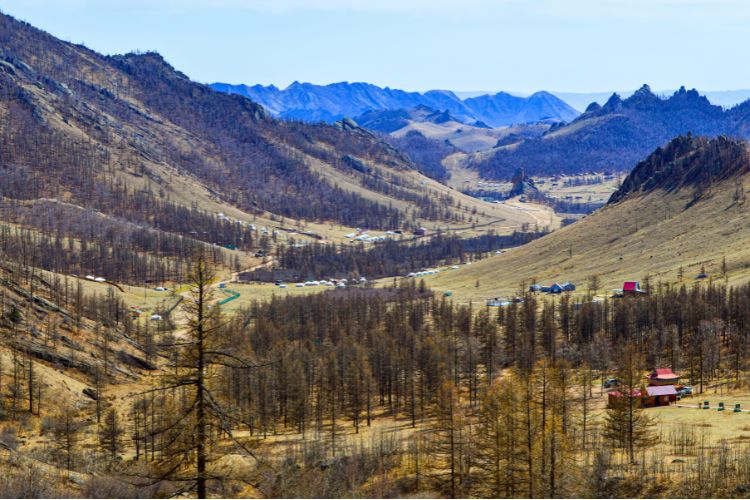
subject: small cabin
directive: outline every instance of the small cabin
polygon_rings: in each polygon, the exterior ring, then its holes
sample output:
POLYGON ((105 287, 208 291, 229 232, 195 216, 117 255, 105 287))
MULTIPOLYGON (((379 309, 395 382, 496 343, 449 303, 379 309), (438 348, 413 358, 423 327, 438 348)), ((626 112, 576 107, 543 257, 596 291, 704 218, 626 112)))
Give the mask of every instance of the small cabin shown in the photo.
POLYGON ((425 236, 427 231, 426 228, 422 227, 421 227, 414 230, 413 233, 416 236, 425 236))
MULTIPOLYGON (((664 386, 651 386, 644 388, 630 390, 630 397, 636 407, 643 407, 666 406, 677 401, 677 392, 674 385, 668 385, 664 386)), ((608 393, 608 405, 610 408, 628 402, 626 390, 616 390, 608 393)))
POLYGON ((665 406, 677 401, 677 392, 674 385, 665 385, 661 386, 650 386, 646 388, 647 394, 643 403, 643 406, 665 406))
POLYGON ((623 285, 622 291, 623 295, 636 295, 648 293, 641 289, 639 282, 635 281, 625 281, 623 285))
POLYGON ((549 293, 554 294, 559 294, 563 292, 564 290, 563 286, 557 283, 555 283, 549 287, 549 293))
POLYGON ((575 284, 568 282, 566 282, 561 285, 564 291, 574 291, 577 289, 576 288, 575 284))

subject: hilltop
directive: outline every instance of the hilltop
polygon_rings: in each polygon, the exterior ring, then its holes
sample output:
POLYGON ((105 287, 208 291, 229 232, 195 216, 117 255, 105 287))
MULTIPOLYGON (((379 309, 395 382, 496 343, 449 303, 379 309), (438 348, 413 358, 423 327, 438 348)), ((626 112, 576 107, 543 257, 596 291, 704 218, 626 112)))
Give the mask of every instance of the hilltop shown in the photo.
POLYGON ((690 284, 702 268, 716 279, 727 279, 734 284, 745 283, 750 277, 750 254, 747 250, 750 240, 749 207, 745 200, 750 180, 750 159, 747 143, 724 138, 680 137, 654 152, 637 165, 605 207, 578 222, 523 246, 466 267, 460 274, 446 274, 427 281, 429 285, 453 291, 459 300, 482 300, 486 298, 517 293, 521 284, 573 281, 585 291, 588 278, 599 276, 600 292, 621 287, 623 281, 650 277, 651 283, 690 284), (727 275, 722 276, 722 264, 725 260, 727 275))
MULTIPOLYGON (((551 91, 551 93, 563 100, 577 110, 582 112, 593 102, 603 105, 611 96, 614 92, 626 99, 636 91, 632 89, 626 91, 592 92, 565 92, 551 91)), ((738 105, 750 98, 750 90, 746 89, 738 89, 734 90, 701 90, 700 93, 708 98, 712 104, 728 108, 738 105)), ((659 90, 653 91, 658 95, 664 96, 673 94, 676 89, 670 89, 668 90, 659 90)))
POLYGON ((364 128, 378 132, 387 133, 393 133, 413 123, 431 123, 437 125, 442 125, 450 123, 457 123, 462 124, 461 120, 453 115, 448 111, 440 111, 429 107, 425 105, 419 105, 410 109, 396 109, 370 110, 359 116, 353 118, 356 123, 364 128))

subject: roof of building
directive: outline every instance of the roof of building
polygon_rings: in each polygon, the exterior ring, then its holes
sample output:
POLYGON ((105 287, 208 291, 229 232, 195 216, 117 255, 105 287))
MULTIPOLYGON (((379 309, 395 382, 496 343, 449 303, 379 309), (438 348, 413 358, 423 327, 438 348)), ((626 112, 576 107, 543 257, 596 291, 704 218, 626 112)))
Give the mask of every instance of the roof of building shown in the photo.
POLYGON ((653 379, 672 379, 679 378, 679 376, 673 372, 671 368, 658 368, 647 377, 653 379))
POLYGON ((623 285, 623 291, 636 291, 640 290, 640 287, 638 282, 634 281, 625 281, 623 285))
MULTIPOLYGON (((608 393, 610 396, 615 397, 620 397, 624 396, 624 393, 620 391, 616 390, 608 393)), ((637 389, 633 389, 631 392, 631 397, 640 397, 641 395, 641 391, 637 389)))
POLYGON ((666 385, 662 386, 650 386, 646 388, 647 392, 649 396, 657 396, 676 395, 677 393, 676 389, 674 385, 666 385))

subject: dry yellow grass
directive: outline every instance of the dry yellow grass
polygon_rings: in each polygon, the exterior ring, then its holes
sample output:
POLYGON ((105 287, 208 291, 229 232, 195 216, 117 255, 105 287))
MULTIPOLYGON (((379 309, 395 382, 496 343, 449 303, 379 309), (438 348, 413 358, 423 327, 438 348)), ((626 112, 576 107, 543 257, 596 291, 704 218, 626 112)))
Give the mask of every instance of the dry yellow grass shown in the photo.
POLYGON ((746 411, 737 414, 732 411, 735 403, 741 403, 745 410, 749 409, 750 399, 750 394, 746 392, 733 395, 727 395, 719 397, 707 394, 684 399, 678 405, 650 408, 646 409, 647 414, 655 419, 657 428, 663 436, 668 436, 670 432, 676 432, 680 429, 692 429, 697 439, 704 439, 706 443, 716 444, 719 440, 741 441, 750 439, 750 414, 746 411), (708 399, 713 407, 707 410, 697 408, 698 403, 708 399), (724 403, 727 409, 723 411, 718 411, 714 409, 720 401, 724 403))
POLYGON ((584 289, 589 276, 600 276, 601 290, 620 288, 625 280, 642 280, 649 275, 654 283, 659 281, 677 284, 678 269, 684 269, 681 283, 690 284, 703 266, 708 273, 719 279, 722 259, 726 258, 729 284, 746 283, 750 277, 750 252, 747 244, 750 240, 750 204, 735 204, 733 197, 735 185, 730 181, 714 188, 709 196, 687 209, 693 194, 688 190, 672 193, 659 191, 626 200, 616 205, 608 206, 576 223, 526 245, 468 266, 460 273, 442 273, 425 280, 436 290, 452 290, 457 301, 482 301, 486 298, 516 293, 520 283, 536 281, 543 283, 571 281, 584 289))
MULTIPOLYGON (((272 283, 227 283, 225 290, 229 290, 241 294, 238 298, 227 303, 222 306, 222 311, 229 313, 234 312, 244 307, 249 306, 252 302, 269 300, 275 296, 281 298, 286 297, 310 295, 332 289, 332 287, 320 286, 314 286, 296 287, 294 283, 289 283, 285 289, 280 288, 272 283)), ((228 298, 231 294, 219 289, 214 290, 214 297, 218 299, 228 298)))
POLYGON ((552 197, 562 199, 569 197, 571 202, 606 202, 612 194, 616 191, 618 182, 617 176, 598 184, 574 186, 563 186, 565 181, 588 176, 563 176, 557 181, 553 181, 553 179, 548 177, 535 178, 537 185, 542 192, 552 197), (541 185, 537 182, 541 180, 545 181, 541 185))

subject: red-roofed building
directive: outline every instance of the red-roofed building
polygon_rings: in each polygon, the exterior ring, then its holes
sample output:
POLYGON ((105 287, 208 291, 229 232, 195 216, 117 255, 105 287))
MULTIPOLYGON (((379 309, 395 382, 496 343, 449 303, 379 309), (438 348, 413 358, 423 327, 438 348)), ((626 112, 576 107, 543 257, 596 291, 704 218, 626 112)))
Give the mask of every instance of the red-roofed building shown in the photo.
MULTIPOLYGON (((633 389, 630 393, 630 397, 633 398, 635 405, 641 407, 664 406, 677 401, 677 391, 674 385, 664 385, 660 386, 650 386, 645 388, 645 390, 633 389)), ((626 394, 621 391, 613 391, 608 393, 608 403, 610 407, 627 402, 626 394)))
POLYGON ((623 290, 622 288, 623 295, 633 295, 644 294, 647 293, 643 290, 641 290, 639 282, 635 281, 627 281, 623 283, 623 290))
POLYGON ((657 368, 649 375, 647 377, 650 386, 656 386, 673 385, 679 382, 679 376, 673 372, 670 368, 657 368))
MULTIPOLYGON (((615 405, 620 404, 625 402, 626 394, 618 390, 608 392, 608 405, 611 407, 615 405)), ((637 389, 633 389, 630 393, 630 397, 634 399, 636 406, 640 406, 643 398, 642 392, 637 389)))

